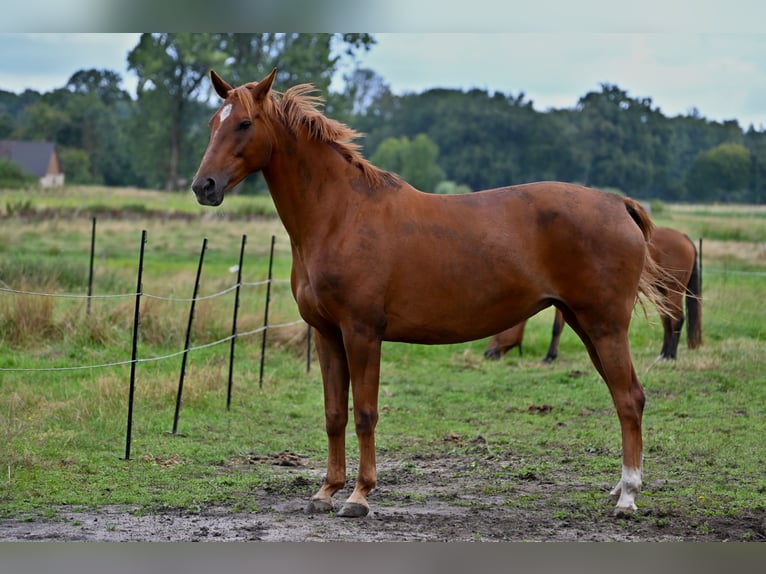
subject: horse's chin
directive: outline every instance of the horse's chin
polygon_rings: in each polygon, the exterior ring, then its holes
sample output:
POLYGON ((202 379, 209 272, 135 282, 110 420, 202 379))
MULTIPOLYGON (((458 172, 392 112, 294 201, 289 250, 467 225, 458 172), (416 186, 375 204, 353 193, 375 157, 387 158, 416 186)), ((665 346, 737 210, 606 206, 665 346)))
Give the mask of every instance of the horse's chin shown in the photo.
POLYGON ((199 189, 199 190, 192 188, 198 204, 205 206, 211 206, 213 207, 221 205, 224 199, 225 194, 222 190, 212 189, 199 189))
POLYGON ((197 200, 200 205, 214 207, 220 206, 223 202, 224 198, 224 194, 220 194, 215 196, 205 197, 197 197, 197 200))

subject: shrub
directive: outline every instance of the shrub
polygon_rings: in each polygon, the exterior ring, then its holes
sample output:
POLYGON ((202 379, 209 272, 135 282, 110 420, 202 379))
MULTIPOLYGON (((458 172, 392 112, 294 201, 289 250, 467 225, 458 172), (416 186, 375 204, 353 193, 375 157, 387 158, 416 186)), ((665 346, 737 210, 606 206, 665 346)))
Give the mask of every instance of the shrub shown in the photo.
POLYGON ((11 189, 22 189, 35 185, 37 180, 34 176, 28 174, 15 164, 5 159, 0 158, 0 188, 11 189))

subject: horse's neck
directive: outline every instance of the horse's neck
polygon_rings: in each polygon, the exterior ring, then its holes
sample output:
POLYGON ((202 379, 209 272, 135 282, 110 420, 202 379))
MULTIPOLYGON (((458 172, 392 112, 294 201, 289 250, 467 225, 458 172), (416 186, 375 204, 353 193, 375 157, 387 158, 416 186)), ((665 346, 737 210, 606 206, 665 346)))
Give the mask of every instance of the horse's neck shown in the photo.
POLYGON ((299 141, 293 147, 275 146, 269 165, 263 169, 263 174, 281 220, 292 240, 300 246, 317 238, 353 209, 358 196, 352 189, 352 177, 360 177, 344 158, 327 143, 299 141))

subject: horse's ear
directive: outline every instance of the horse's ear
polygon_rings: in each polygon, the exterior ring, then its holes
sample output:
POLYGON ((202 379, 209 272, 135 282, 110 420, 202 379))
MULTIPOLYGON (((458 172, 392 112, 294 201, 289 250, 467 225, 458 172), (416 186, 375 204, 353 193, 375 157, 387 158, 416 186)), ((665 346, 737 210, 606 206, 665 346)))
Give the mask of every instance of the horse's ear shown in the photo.
POLYGON ((262 101, 267 95, 271 88, 277 72, 277 68, 274 68, 271 73, 262 80, 256 84, 253 90, 253 95, 256 101, 262 101))
POLYGON ((213 86, 216 92, 222 99, 226 99, 228 97, 228 93, 234 88, 224 80, 213 70, 210 71, 211 81, 213 86))

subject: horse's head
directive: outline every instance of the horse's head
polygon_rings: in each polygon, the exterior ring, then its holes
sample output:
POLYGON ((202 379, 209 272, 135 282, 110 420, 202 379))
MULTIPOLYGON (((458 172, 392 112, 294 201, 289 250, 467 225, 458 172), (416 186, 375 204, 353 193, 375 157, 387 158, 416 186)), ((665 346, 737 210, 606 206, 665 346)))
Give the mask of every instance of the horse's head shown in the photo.
POLYGON ((209 123, 211 133, 208 145, 191 187, 201 205, 217 206, 223 202, 224 194, 252 173, 259 171, 267 165, 271 154, 272 145, 267 115, 263 113, 265 106, 271 104, 268 97, 276 72, 276 68, 260 82, 253 82, 235 89, 211 70, 211 81, 216 92, 224 101, 209 123))

